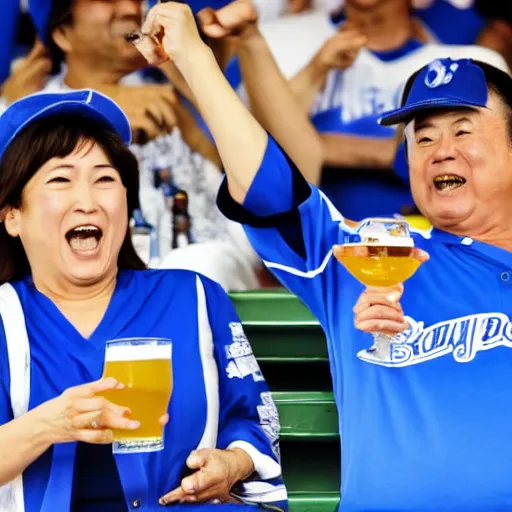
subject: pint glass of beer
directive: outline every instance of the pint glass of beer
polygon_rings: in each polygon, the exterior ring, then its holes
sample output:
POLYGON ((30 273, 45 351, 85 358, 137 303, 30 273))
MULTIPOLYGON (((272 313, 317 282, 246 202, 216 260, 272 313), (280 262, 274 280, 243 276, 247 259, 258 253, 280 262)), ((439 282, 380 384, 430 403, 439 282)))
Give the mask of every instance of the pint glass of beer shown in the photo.
POLYGON ((163 426, 159 423, 160 418, 166 414, 172 391, 173 384, 172 365, 172 342, 166 339, 135 338, 107 341, 103 377, 112 377, 124 385, 123 389, 107 391, 102 395, 113 403, 129 408, 131 412, 131 418, 140 422, 140 427, 135 430, 113 430, 113 453, 127 453, 150 452, 162 450, 164 446, 163 426))
MULTIPOLYGON (((414 247, 414 241, 410 234, 408 223, 404 220, 380 218, 372 218, 362 221, 358 229, 350 233, 340 228, 339 244, 333 247, 333 254, 349 273, 366 286, 383 287, 391 287, 402 283, 412 277, 421 264, 421 260, 417 256, 417 251, 414 247)), ((390 338, 380 333, 374 333, 374 345, 368 350, 376 357, 384 359, 389 356, 390 338)))

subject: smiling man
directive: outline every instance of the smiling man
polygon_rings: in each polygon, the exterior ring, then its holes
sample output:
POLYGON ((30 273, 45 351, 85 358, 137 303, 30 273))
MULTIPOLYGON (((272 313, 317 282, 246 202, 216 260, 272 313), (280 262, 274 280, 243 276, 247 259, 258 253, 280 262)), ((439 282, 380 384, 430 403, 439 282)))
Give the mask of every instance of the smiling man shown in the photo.
POLYGON ((512 470, 512 446, 509 433, 512 429, 512 222, 512 80, 508 74, 478 61, 441 59, 428 64, 409 79, 400 108, 383 116, 381 122, 386 125, 404 123, 412 191, 417 206, 435 227, 427 234, 414 233, 416 247, 427 251, 431 257, 406 284, 404 290, 366 290, 332 257, 332 246, 338 243, 341 231, 353 231, 354 224, 344 219, 318 189, 305 183, 295 167, 270 138, 261 166, 252 178, 230 171, 218 198, 225 215, 244 224, 252 243, 274 274, 314 312, 326 333, 343 449, 340 511, 486 512, 512 510, 512 491, 508 476, 512 470), (388 354, 371 352, 372 337, 366 333, 379 331, 393 334, 388 354))
POLYGON ((510 231, 509 220, 512 214, 512 165, 511 161, 512 143, 512 79, 486 64, 463 61, 435 61, 411 78, 404 92, 406 100, 404 107, 383 117, 381 124, 407 123, 405 131, 409 158, 411 187, 417 205, 426 216, 434 221, 436 227, 498 245, 512 251, 512 242, 502 236, 510 231))

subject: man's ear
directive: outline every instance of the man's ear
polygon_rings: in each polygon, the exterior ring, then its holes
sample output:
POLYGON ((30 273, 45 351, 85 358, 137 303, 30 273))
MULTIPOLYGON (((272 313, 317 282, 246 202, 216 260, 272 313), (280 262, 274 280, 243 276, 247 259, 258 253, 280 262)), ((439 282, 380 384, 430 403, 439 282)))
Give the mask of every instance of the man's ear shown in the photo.
POLYGON ((12 237, 15 238, 19 237, 20 233, 20 213, 19 209, 9 207, 0 211, 0 219, 4 222, 7 233, 12 237))
POLYGON ((72 48, 70 37, 70 26, 66 25, 62 25, 54 29, 51 33, 51 38, 56 46, 65 54, 69 53, 72 48))

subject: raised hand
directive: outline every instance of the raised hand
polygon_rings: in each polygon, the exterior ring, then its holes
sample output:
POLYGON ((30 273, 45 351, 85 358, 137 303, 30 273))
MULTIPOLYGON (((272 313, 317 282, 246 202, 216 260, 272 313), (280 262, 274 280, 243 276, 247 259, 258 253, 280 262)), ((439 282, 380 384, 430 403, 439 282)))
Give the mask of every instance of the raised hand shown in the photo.
POLYGON ((256 26, 258 19, 258 14, 251 0, 235 0, 223 8, 216 10, 210 8, 206 8, 200 11, 197 16, 200 25, 205 35, 213 39, 218 39, 234 35, 241 35, 247 30, 256 26))
POLYGON ((359 51, 367 44, 367 37, 354 25, 347 22, 342 27, 339 32, 326 41, 326 42, 317 54, 315 58, 317 65, 326 70, 336 69, 343 70, 347 68, 353 63, 357 56, 359 51))
POLYGON ((28 95, 41 91, 46 83, 52 68, 52 64, 45 46, 38 40, 37 40, 29 54, 18 62, 10 76, 3 84, 1 88, 2 98, 9 104, 28 95))
POLYGON ((171 86, 154 84, 131 87, 122 85, 99 85, 94 88, 113 99, 123 110, 127 116, 135 138, 139 132, 143 132, 145 137, 151 140, 171 131, 178 123, 175 110, 177 103, 176 95, 171 86))

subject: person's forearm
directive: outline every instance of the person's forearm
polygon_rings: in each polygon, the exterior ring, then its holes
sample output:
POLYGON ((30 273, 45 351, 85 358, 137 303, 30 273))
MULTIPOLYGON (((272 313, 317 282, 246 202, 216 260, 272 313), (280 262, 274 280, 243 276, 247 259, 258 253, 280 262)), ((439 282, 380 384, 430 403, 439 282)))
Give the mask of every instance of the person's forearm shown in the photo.
POLYGON ((286 80, 279 69, 266 42, 259 32, 255 29, 249 37, 242 38, 239 53, 240 64, 252 111, 256 118, 284 149, 308 181, 313 184, 318 185, 323 158, 321 142, 317 132, 310 122, 308 116, 300 107, 293 94, 286 80))
POLYGON ((324 163, 326 166, 339 167, 354 167, 384 169, 386 170, 391 169, 396 150, 396 140, 393 138, 388 139, 371 137, 365 137, 337 134, 322 134, 321 138, 323 146, 324 158, 324 163))
POLYGON ((167 78, 180 94, 184 97, 191 103, 195 106, 195 99, 186 81, 181 74, 173 62, 169 60, 161 65, 160 67, 163 72, 167 78))
POLYGON ((23 472, 30 464, 44 453, 54 442, 45 427, 44 423, 39 417, 39 410, 36 408, 4 425, 0 426, 0 486, 7 484, 23 472))
POLYGON ((317 58, 315 56, 302 70, 289 80, 289 84, 292 91, 302 110, 308 114, 311 110, 316 98, 325 86, 328 70, 319 65, 317 58))
POLYGON ((242 203, 260 167, 267 145, 268 137, 266 132, 245 107, 220 70, 211 50, 204 45, 198 47, 177 65, 194 94, 199 111, 211 131, 221 158, 228 180, 230 193, 235 201, 242 203))
POLYGON ((178 125, 184 140, 193 151, 200 154, 205 158, 211 161, 221 170, 222 164, 219 155, 215 146, 206 134, 198 125, 192 114, 182 103, 178 103, 175 108, 175 112, 178 120, 178 125))

